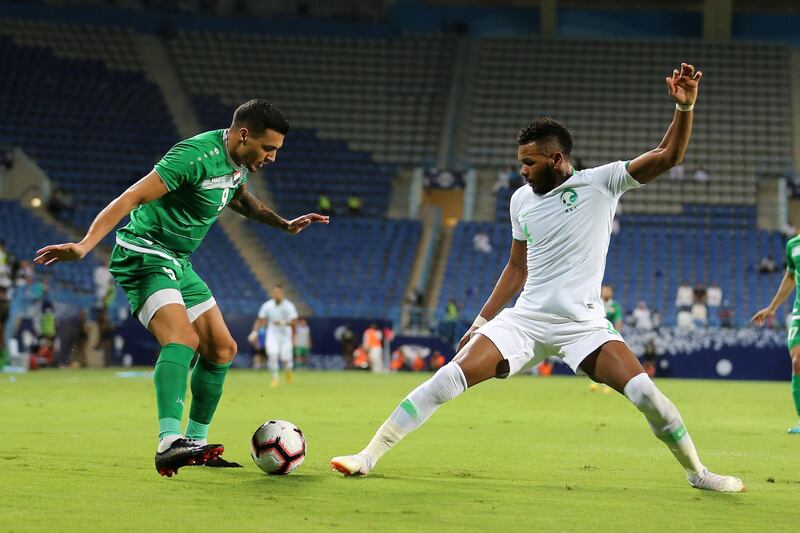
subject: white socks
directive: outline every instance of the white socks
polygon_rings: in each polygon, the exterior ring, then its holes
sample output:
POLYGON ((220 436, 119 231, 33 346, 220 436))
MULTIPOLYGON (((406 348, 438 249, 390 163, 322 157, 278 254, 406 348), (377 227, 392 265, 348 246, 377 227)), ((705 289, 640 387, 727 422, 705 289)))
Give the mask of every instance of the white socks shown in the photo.
POLYGON ((359 453, 368 461, 368 468, 372 469, 380 458, 384 454, 407 434, 422 425, 441 405, 463 393, 467 388, 467 382, 462 370, 457 363, 451 362, 440 369, 431 378, 420 385, 407 396, 378 430, 373 438, 364 450, 359 453))
POLYGON ((689 475, 703 473, 704 467, 699 459, 691 438, 686 430, 679 412, 672 402, 661 393, 646 373, 641 373, 630 380, 624 387, 625 396, 643 413, 656 437, 664 442, 689 475))
POLYGON ((161 453, 168 449, 174 441, 179 440, 177 439, 186 438, 182 435, 168 435, 159 440, 159 445, 157 451, 159 453, 161 453))

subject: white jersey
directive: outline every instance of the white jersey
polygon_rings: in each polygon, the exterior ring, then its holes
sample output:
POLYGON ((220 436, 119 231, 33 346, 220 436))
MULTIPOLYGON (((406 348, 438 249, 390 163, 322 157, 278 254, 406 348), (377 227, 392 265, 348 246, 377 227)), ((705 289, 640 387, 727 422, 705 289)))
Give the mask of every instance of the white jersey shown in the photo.
POLYGON ((527 241, 527 280, 523 290, 514 307, 523 312, 539 313, 582 321, 604 318, 605 314, 600 292, 615 210, 619 197, 626 191, 641 186, 628 172, 625 162, 619 161, 598 167, 575 172, 567 181, 543 196, 536 195, 528 184, 521 187, 513 194, 510 203, 513 239, 527 241))
POLYGON ((273 298, 269 300, 262 305, 258 313, 258 318, 268 320, 267 335, 267 339, 281 340, 285 339, 291 341, 292 337, 292 329, 289 322, 298 318, 298 313, 293 303, 284 298, 278 305, 273 298))

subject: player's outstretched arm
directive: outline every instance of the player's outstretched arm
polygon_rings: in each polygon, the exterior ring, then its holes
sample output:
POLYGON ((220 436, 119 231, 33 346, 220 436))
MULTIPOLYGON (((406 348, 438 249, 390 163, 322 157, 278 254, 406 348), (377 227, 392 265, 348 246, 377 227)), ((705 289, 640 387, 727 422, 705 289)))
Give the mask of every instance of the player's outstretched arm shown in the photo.
POLYGON ((97 215, 83 239, 77 243, 68 243, 45 246, 36 252, 35 262, 47 266, 58 262, 82 259, 90 251, 126 216, 136 207, 152 201, 166 194, 168 190, 158 174, 154 170, 138 181, 113 201, 97 215))
POLYGON ((265 205, 246 190, 246 186, 242 185, 237 191, 234 196, 233 200, 229 203, 229 207, 246 218, 272 226, 294 234, 298 233, 313 223, 329 224, 329 216, 320 215, 315 213, 307 214, 292 220, 286 220, 265 205))
POLYGON ((527 242, 514 239, 512 243, 510 257, 491 294, 481 310, 479 316, 461 339, 458 346, 458 351, 468 342, 475 330, 502 310, 509 300, 519 293, 527 279, 527 242))
POLYGON ((787 270, 773 299, 769 306, 758 311, 751 319, 752 322, 760 326, 764 324, 767 318, 774 315, 778 307, 782 304, 795 288, 795 280, 794 273, 787 270))
POLYGON ((676 103, 676 108, 673 119, 662 141, 658 147, 645 153, 634 159, 628 165, 628 171, 634 179, 643 184, 649 182, 678 164, 682 161, 686 152, 691 135, 693 120, 693 107, 697 97, 699 82, 702 76, 702 72, 695 69, 693 65, 682 63, 679 70, 673 70, 672 76, 666 78, 669 93, 676 103))

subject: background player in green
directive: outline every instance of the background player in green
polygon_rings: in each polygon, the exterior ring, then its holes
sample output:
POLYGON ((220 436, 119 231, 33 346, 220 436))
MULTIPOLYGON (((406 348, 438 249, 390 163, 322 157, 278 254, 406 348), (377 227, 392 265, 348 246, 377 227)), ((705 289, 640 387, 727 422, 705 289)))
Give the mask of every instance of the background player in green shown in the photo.
POLYGON ((155 461, 158 472, 169 477, 184 465, 214 463, 218 465, 232 465, 217 458, 224 448, 220 445, 207 443, 208 428, 222 393, 223 382, 237 348, 210 290, 192 268, 188 257, 200 244, 211 226, 226 206, 249 218, 296 234, 315 222, 328 224, 329 218, 312 212, 288 222, 251 195, 246 188, 247 174, 274 162, 290 126, 279 110, 266 101, 255 99, 242 104, 235 112, 230 128, 206 132, 176 144, 150 172, 102 210, 80 242, 46 246, 37 252, 36 262, 45 265, 81 259, 129 213, 130 222, 118 231, 109 269, 126 293, 134 313, 159 342, 161 349, 154 373, 160 439, 155 461), (192 402, 185 437, 181 425, 189 366, 196 352, 200 355, 191 376, 192 402))
MULTIPOLYGON (((751 319, 756 325, 763 325, 768 317, 773 317, 777 309, 796 288, 799 274, 796 267, 796 258, 800 258, 800 234, 787 241, 786 249, 786 272, 776 293, 769 306, 757 312, 751 319)), ((798 417, 800 417, 800 294, 796 293, 788 335, 787 343, 792 363, 792 393, 795 407, 798 417)), ((789 434, 800 434, 800 422, 787 430, 789 434)))
POLYGON ((622 324, 622 310, 620 304, 614 300, 613 295, 614 297, 613 287, 607 284, 602 286, 601 291, 601 297, 604 304, 606 318, 614 328, 615 330, 620 331, 622 324))

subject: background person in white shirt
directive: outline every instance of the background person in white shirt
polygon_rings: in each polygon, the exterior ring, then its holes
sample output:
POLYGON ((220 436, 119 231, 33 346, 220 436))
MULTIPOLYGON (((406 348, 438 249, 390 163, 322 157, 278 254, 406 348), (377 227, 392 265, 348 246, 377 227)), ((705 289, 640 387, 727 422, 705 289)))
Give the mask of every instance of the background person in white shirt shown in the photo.
POLYGON ((272 374, 271 386, 276 387, 279 383, 279 360, 283 365, 285 370, 287 383, 293 383, 293 327, 298 317, 297 310, 292 302, 284 298, 282 285, 274 285, 271 294, 272 298, 263 304, 259 310, 258 317, 253 326, 250 336, 257 335, 259 328, 267 326, 266 343, 267 365, 272 374))
POLYGON ((628 162, 619 161, 577 172, 569 162, 573 139, 567 128, 550 118, 540 118, 519 131, 517 138, 520 172, 526 183, 511 198, 512 245, 509 261, 472 327, 463 335, 456 358, 404 398, 360 453, 332 458, 331 467, 346 475, 365 475, 373 469, 380 457, 429 418, 441 405, 463 393, 466 389, 492 378, 505 378, 552 355, 563 359, 575 373, 581 372, 623 394, 642 412, 655 435, 665 444, 684 469, 691 487, 735 493, 745 489, 740 479, 711 473, 701 462, 676 406, 658 390, 624 340, 606 319, 600 292, 617 200, 626 191, 650 182, 682 161, 691 135, 694 105, 701 73, 685 63, 665 80, 676 103, 673 120, 659 146, 628 162), (522 290, 513 308, 503 307, 522 290))

